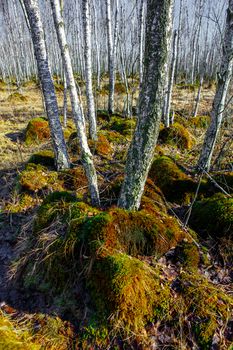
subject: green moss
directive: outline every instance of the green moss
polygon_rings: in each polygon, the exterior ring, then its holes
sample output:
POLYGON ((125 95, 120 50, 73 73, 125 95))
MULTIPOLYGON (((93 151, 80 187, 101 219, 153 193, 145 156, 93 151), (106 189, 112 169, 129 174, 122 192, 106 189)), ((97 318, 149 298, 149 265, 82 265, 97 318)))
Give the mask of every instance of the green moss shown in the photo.
MULTIPOLYGON (((233 193, 233 172, 222 172, 218 173, 215 173, 211 174, 212 177, 214 181, 216 181, 226 192, 230 194, 233 193)), ((220 190, 216 188, 212 181, 208 178, 208 185, 212 187, 215 187, 215 189, 220 190)))
POLYGON ((24 170, 20 173, 19 178, 19 184, 23 190, 25 190, 33 192, 37 192, 40 190, 44 189, 57 190, 62 189, 62 183, 58 181, 58 173, 54 171, 50 171, 45 167, 44 167, 39 164, 28 163, 24 170))
POLYGON ((30 318, 21 315, 17 316, 17 313, 12 317, 0 311, 0 348, 6 350, 40 350, 45 349, 52 350, 56 349, 65 350, 72 347, 74 338, 74 332, 71 326, 68 322, 64 322, 58 317, 51 317, 47 315, 39 314, 32 315, 30 318))
POLYGON ((131 136, 134 131, 135 125, 135 120, 131 119, 124 118, 120 117, 111 117, 110 123, 106 126, 105 125, 105 129, 106 129, 118 132, 119 133, 122 135, 127 136, 131 136))
POLYGON ((212 284, 203 276, 196 274, 191 274, 185 272, 181 274, 181 287, 183 288, 182 295, 186 314, 192 313, 196 314, 191 323, 192 330, 196 336, 197 341, 201 349, 211 349, 211 344, 216 330, 219 326, 219 321, 224 323, 228 322, 229 316, 233 306, 233 298, 222 292, 219 288, 212 284))
POLYGON ((163 144, 168 144, 174 146, 176 146, 181 149, 190 149, 193 147, 194 143, 194 139, 193 137, 187 129, 182 125, 178 123, 174 123, 171 127, 167 128, 163 128, 160 132, 159 137, 159 142, 163 144))
POLYGON ((175 219, 164 214, 158 212, 149 213, 145 211, 133 212, 129 212, 119 209, 114 209, 96 216, 87 220, 84 224, 82 228, 84 243, 87 239, 94 243, 94 251, 98 245, 103 251, 106 250, 111 251, 120 250, 133 256, 142 255, 156 255, 160 256, 174 246, 186 236, 186 234, 179 226, 175 219))
POLYGON ((15 201, 11 203, 9 203, 5 206, 5 210, 8 212, 13 213, 17 213, 24 212, 38 204, 38 199, 33 197, 26 193, 21 193, 23 194, 20 194, 18 199, 15 201))
MULTIPOLYGON (((105 135, 99 133, 97 141, 89 140, 88 139, 88 144, 92 152, 92 154, 95 154, 104 158, 111 159, 112 154, 113 152, 113 148, 111 144, 105 135)), ((78 142, 77 133, 75 132, 70 135, 68 143, 69 148, 71 152, 80 154, 81 152, 80 147, 78 142)))
POLYGON ((156 185, 161 189, 165 196, 166 200, 173 201, 179 203, 183 203, 187 204, 190 203, 194 196, 198 185, 193 179, 184 173, 174 161, 170 158, 166 156, 162 156, 160 157, 156 157, 151 167, 149 174, 149 178, 154 181, 155 185, 156 185))
POLYGON ((47 167, 48 166, 53 167, 54 165, 54 152, 51 150, 43 150, 39 152, 34 154, 30 157, 29 161, 28 161, 29 163, 40 164, 47 167))
POLYGON ((25 134, 25 143, 26 145, 30 145, 39 143, 44 142, 48 140, 50 136, 50 131, 48 121, 42 118, 35 118, 29 122, 26 129, 25 134))
POLYGON ((175 247, 175 263, 178 262, 185 268, 188 268, 189 271, 197 270, 200 262, 201 260, 201 256, 198 248, 195 243, 191 242, 183 241, 175 247))
POLYGON ((193 229, 205 236, 210 235, 216 236, 218 237, 231 235, 233 227, 233 199, 224 195, 220 193, 206 199, 202 200, 195 203, 191 214, 190 223, 193 229))
POLYGON ((104 313, 105 317, 111 315, 110 322, 116 330, 122 330, 124 334, 134 332, 138 334, 143 328, 148 321, 152 320, 154 315, 156 306, 161 307, 161 313, 168 308, 170 291, 163 283, 163 289, 161 288, 160 281, 156 272, 145 263, 137 259, 121 253, 112 255, 108 255, 97 259, 94 264, 88 285, 91 291, 92 297, 99 314, 104 313))

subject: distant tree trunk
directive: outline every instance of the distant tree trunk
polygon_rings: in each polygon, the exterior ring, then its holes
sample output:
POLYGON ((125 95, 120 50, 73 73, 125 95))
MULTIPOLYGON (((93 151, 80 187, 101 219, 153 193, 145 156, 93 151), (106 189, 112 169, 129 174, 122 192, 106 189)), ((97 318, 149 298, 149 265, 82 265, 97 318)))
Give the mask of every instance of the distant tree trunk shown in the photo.
POLYGON ((89 148, 87 140, 85 126, 85 122, 77 91, 70 57, 69 50, 66 38, 64 24, 63 19, 61 15, 61 11, 60 4, 59 0, 50 0, 52 9, 54 22, 56 30, 60 48, 62 55, 70 91, 70 96, 74 121, 76 125, 78 136, 79 141, 82 154, 82 160, 86 175, 87 176, 92 203, 94 205, 99 205, 99 193, 98 188, 96 171, 94 165, 92 155, 89 148))
POLYGON ((143 77, 143 63, 144 45, 144 36, 145 22, 144 24, 145 18, 145 10, 146 4, 145 0, 141 0, 140 13, 140 22, 139 41, 139 74, 140 86, 142 85, 143 77))
POLYGON ((64 72, 63 76, 64 80, 64 84, 63 101, 63 125, 65 129, 67 126, 67 84, 66 73, 64 72))
POLYGON ((70 165, 64 137, 59 117, 58 108, 54 87, 52 78, 51 73, 49 68, 48 59, 44 38, 44 34, 38 2, 37 0, 24 0, 24 4, 30 26, 30 30, 36 59, 38 69, 38 73, 42 88, 49 122, 50 127, 53 146, 55 157, 56 166, 57 170, 69 168, 70 165))
POLYGON ((138 118, 135 132, 128 153, 126 165, 125 176, 120 195, 118 206, 126 209, 135 210, 139 208, 147 176, 153 159, 154 151, 158 136, 160 123, 162 115, 162 110, 164 94, 165 75, 167 71, 168 49, 170 45, 171 31, 171 25, 170 24, 173 5, 173 0, 156 0, 148 0, 146 22, 145 55, 143 84, 140 92, 139 103, 139 112, 140 118, 138 118))
POLYGON ((90 9, 89 0, 83 0, 83 15, 84 37, 84 49, 85 63, 86 87, 87 105, 89 125, 89 133, 92 140, 97 140, 97 130, 95 110, 95 105, 93 92, 92 79, 92 59, 91 36, 91 26, 90 9))
POLYGON ((208 129, 206 133, 204 142, 200 157, 198 162, 197 167, 200 171, 204 170, 208 171, 210 169, 211 161, 217 138, 220 130, 225 108, 226 101, 228 89, 232 77, 233 63, 233 0, 229 0, 229 6, 228 4, 226 23, 225 36, 223 42, 223 50, 222 61, 219 74, 218 75, 218 82, 215 96, 212 109, 211 116, 211 122, 208 129))
POLYGON ((117 40, 118 18, 118 0, 117 0, 116 5, 116 11, 115 24, 114 37, 113 39, 112 21, 111 4, 111 0, 106 0, 106 9, 107 27, 107 31, 108 53, 108 60, 109 82, 109 91, 108 110, 110 114, 114 114, 114 100, 115 80, 115 55, 117 40))
POLYGON ((172 54, 171 67, 169 79, 168 88, 166 105, 165 116, 165 126, 168 127, 170 126, 170 113, 171 105, 172 93, 174 81, 174 77, 176 64, 177 54, 177 32, 175 29, 174 33, 173 42, 172 54))

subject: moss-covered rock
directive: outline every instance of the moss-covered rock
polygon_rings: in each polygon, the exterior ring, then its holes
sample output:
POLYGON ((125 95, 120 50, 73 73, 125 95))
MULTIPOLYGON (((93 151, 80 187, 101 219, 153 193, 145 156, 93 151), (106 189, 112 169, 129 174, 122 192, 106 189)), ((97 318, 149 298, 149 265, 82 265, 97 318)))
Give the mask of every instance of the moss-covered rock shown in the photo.
POLYGON ((111 117, 111 119, 108 125, 104 127, 106 129, 118 132, 119 133, 122 135, 127 136, 131 136, 133 133, 135 128, 135 124, 136 124, 134 119, 129 119, 121 117, 111 117))
POLYGON ((154 181, 155 185, 156 185, 161 189, 167 200, 172 201, 179 203, 183 203, 187 204, 191 201, 194 196, 197 187, 197 183, 190 177, 182 171, 178 165, 169 157, 165 156, 156 157, 151 167, 149 174, 149 178, 154 181))
POLYGON ((53 167, 55 162, 54 156, 54 152, 51 150, 43 150, 34 154, 30 157, 28 162, 31 163, 35 164, 39 164, 46 167, 53 167))
POLYGON ((228 236, 232 235, 233 229, 233 198, 228 197, 223 194, 219 193, 207 199, 201 201, 197 201, 194 205, 192 211, 190 219, 190 224, 192 228, 204 236, 212 235, 217 237, 228 236))
POLYGON ((32 192, 37 192, 42 189, 59 190, 63 188, 61 183, 58 178, 58 173, 54 171, 50 171, 45 167, 38 164, 28 163, 25 168, 26 169, 22 171, 19 176, 19 184, 23 190, 26 190, 32 192))
POLYGON ((35 198, 27 193, 21 193, 16 200, 15 198, 14 201, 6 204, 5 208, 3 209, 10 213, 19 213, 24 212, 39 204, 39 202, 40 202, 38 198, 35 198))
POLYGON ((47 121, 43 118, 35 118, 29 122, 26 129, 25 134, 25 141, 26 145, 30 145, 39 143, 47 141, 50 137, 50 131, 48 121, 47 121))
POLYGON ((182 125, 178 123, 174 123, 173 125, 168 128, 164 128, 160 131, 159 138, 159 142, 163 144, 168 144, 174 146, 176 146, 181 149, 188 149, 188 150, 192 148, 194 144, 194 138, 186 128, 182 125))

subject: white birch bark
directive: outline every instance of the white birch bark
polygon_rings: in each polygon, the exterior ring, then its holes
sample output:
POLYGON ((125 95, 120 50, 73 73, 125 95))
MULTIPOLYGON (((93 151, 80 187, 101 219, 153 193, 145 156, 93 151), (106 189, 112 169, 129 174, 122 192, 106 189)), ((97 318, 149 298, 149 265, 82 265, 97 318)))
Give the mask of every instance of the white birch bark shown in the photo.
POLYGON ((67 80, 69 86, 72 109, 74 121, 77 129, 78 137, 82 154, 82 160, 85 171, 88 181, 90 194, 93 205, 99 205, 99 194, 97 180, 97 176, 93 161, 93 158, 88 145, 86 134, 85 126, 85 122, 76 87, 70 55, 65 32, 64 23, 63 19, 61 15, 61 10, 59 0, 50 0, 51 5, 52 9, 54 22, 56 30, 60 48, 63 59, 64 67, 66 72, 67 80))
POLYGON ((87 106, 89 125, 89 133, 92 140, 97 140, 97 128, 95 110, 95 105, 93 92, 92 79, 92 58, 91 35, 91 28, 90 7, 89 0, 82 0, 83 10, 83 15, 84 37, 84 52, 85 62, 86 88, 87 106))
POLYGON ((211 122, 208 129, 206 133, 204 142, 200 157, 198 162, 197 167, 200 171, 204 170, 208 171, 211 165, 211 161, 219 132, 220 130, 225 108, 227 94, 229 86, 233 73, 233 7, 233 0, 229 0, 229 3, 227 11, 226 22, 225 34, 223 42, 223 48, 222 61, 219 74, 218 75, 218 81, 216 93, 214 98, 212 110, 211 115, 211 122))
POLYGON ((110 114, 114 114, 114 102, 115 82, 115 58, 117 43, 118 20, 118 0, 117 0, 116 5, 115 27, 114 32, 114 36, 113 38, 112 21, 111 4, 111 0, 106 0, 106 11, 107 27, 107 31, 108 53, 108 59, 109 81, 109 91, 108 110, 110 114))
POLYGON ((68 168, 70 165, 63 133, 62 128, 59 117, 58 108, 54 87, 49 67, 48 60, 44 38, 44 34, 38 2, 37 0, 24 0, 24 4, 28 19, 29 22, 31 35, 37 64, 38 72, 43 92, 49 124, 50 125, 51 135, 55 157, 56 166, 58 170, 68 168))
POLYGON ((139 112, 140 118, 138 118, 135 132, 128 153, 125 172, 125 178, 122 187, 120 197, 118 202, 118 206, 126 209, 135 210, 139 208, 145 184, 153 158, 155 145, 157 141, 162 112, 165 78, 168 56, 168 50, 170 46, 171 30, 170 22, 173 5, 173 0, 159 0, 155 2, 154 0, 148 0, 147 6, 146 27, 145 52, 144 74, 142 87, 140 92, 139 103, 139 112))
POLYGON ((145 0, 141 0, 140 13, 140 22, 139 41, 139 74, 140 86, 142 85, 143 75, 143 65, 144 47, 144 42, 145 20, 145 10, 146 4, 145 0))
POLYGON ((165 126, 168 127, 170 126, 170 113, 171 105, 172 93, 174 81, 174 77, 176 64, 177 54, 177 32, 176 30, 174 31, 173 44, 172 53, 171 68, 168 86, 167 98, 165 114, 165 126))

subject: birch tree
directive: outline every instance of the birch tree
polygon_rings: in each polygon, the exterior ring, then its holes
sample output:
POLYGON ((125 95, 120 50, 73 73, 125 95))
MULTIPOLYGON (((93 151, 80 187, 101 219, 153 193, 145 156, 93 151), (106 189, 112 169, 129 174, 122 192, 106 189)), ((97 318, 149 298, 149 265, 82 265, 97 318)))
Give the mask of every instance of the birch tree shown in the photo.
POLYGON ((172 93, 174 81, 174 77, 176 64, 177 54, 177 32, 175 29, 174 34, 173 40, 172 55, 171 66, 169 79, 168 88, 166 99, 165 108, 165 117, 164 115, 165 121, 165 126, 168 127, 170 126, 170 111, 171 107, 172 93))
POLYGON ((92 81, 92 59, 91 36, 91 28, 90 7, 89 0, 82 0, 83 10, 83 16, 84 38, 84 47, 85 65, 86 87, 87 105, 90 135, 93 140, 97 140, 97 129, 95 111, 95 105, 93 92, 92 81))
POLYGON ((68 156, 64 137, 61 124, 59 119, 58 106, 53 83, 49 66, 45 43, 44 38, 44 34, 38 2, 37 0, 24 0, 24 4, 28 19, 30 27, 30 31, 34 48, 34 51, 37 64, 38 72, 43 92, 46 109, 51 132, 53 147, 55 155, 55 160, 57 170, 68 168, 69 166, 69 160, 68 156))
POLYGON ((146 27, 145 50, 144 73, 142 86, 139 98, 139 117, 133 139, 128 152, 125 173, 125 177, 118 202, 118 206, 126 209, 134 210, 139 208, 146 180, 153 158, 155 145, 157 141, 162 113, 165 80, 165 76, 167 71, 168 51, 171 35, 171 27, 170 23, 173 4, 173 0, 156 0, 148 0, 147 6, 146 27))
POLYGON ((99 194, 97 180, 97 176, 93 161, 92 155, 89 148, 86 135, 85 121, 83 116, 82 107, 80 103, 76 87, 70 55, 65 32, 64 23, 61 13, 60 0, 50 0, 51 5, 52 9, 54 22, 57 34, 59 44, 62 56, 70 92, 70 96, 74 121, 76 126, 78 135, 78 139, 80 144, 82 161, 88 181, 92 204, 97 206, 100 204, 99 199, 99 194))
POLYGON ((115 81, 115 58, 117 45, 118 25, 118 0, 116 0, 116 4, 115 21, 114 33, 113 34, 113 29, 111 5, 111 0, 106 0, 106 11, 107 27, 107 31, 108 53, 108 59, 109 81, 109 93, 108 110, 110 114, 114 114, 114 101, 115 81))
POLYGON ((211 165, 211 161, 219 132, 224 114, 228 90, 230 82, 232 77, 233 63, 233 0, 229 0, 226 19, 225 36, 224 34, 223 44, 222 61, 218 77, 217 87, 214 99, 213 104, 211 115, 211 122, 207 130, 203 146, 200 157, 198 162, 197 167, 200 171, 204 170, 208 171, 211 165))

